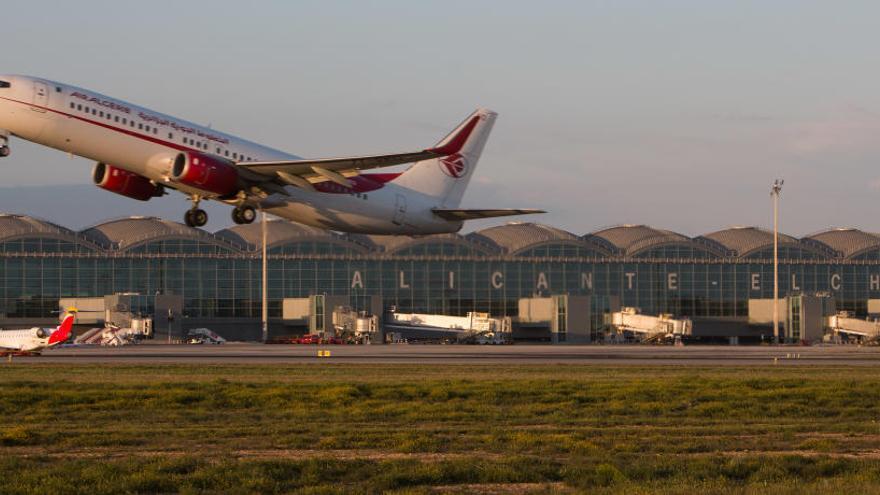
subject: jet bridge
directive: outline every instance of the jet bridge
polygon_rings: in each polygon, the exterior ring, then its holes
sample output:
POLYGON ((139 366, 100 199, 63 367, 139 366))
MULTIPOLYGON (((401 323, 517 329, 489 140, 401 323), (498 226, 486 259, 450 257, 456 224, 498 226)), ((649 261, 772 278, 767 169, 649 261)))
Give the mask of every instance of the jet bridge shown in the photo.
POLYGON ((670 314, 661 314, 656 316, 641 314, 638 308, 624 307, 620 311, 611 313, 611 323, 618 333, 629 332, 637 335, 641 341, 665 337, 686 336, 692 335, 692 321, 687 318, 676 319, 670 314))
POLYGON ((835 315, 827 317, 827 325, 831 330, 834 336, 860 340, 867 340, 880 338, 880 320, 876 319, 862 319, 853 317, 849 312, 843 311, 835 315))
POLYGON ((388 329, 412 339, 431 340, 453 339, 460 343, 490 343, 497 344, 509 342, 511 333, 511 317, 493 318, 487 313, 475 312, 468 312, 466 316, 454 316, 434 314, 390 313, 385 325, 388 329))

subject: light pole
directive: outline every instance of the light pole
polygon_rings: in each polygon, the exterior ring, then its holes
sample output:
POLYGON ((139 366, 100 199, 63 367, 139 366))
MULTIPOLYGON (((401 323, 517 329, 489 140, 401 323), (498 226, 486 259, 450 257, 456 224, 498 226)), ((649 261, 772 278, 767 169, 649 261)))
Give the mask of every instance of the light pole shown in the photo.
POLYGON ((261 317, 262 331, 262 342, 265 344, 268 340, 268 281, 267 277, 268 271, 267 246, 267 213, 261 209, 261 237, 262 271, 262 313, 261 317))
POLYGON ((774 343, 779 345, 780 339, 779 331, 778 284, 778 201, 784 180, 780 179, 776 179, 771 188, 771 195, 773 199, 773 215, 774 219, 773 250, 774 275, 773 280, 773 327, 774 343))

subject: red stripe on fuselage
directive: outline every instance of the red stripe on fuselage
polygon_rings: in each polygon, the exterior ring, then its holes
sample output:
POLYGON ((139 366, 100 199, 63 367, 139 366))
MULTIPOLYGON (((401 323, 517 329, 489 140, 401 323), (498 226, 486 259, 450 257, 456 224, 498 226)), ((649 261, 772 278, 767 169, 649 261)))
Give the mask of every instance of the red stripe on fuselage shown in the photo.
POLYGON ((75 119, 101 127, 112 130, 134 137, 157 144, 173 148, 179 151, 191 151, 203 153, 204 150, 190 148, 179 144, 167 141, 161 139, 131 131, 127 129, 114 127, 114 126, 101 122, 60 111, 51 108, 24 102, 6 97, 0 97, 1 99, 45 110, 64 116, 75 119))

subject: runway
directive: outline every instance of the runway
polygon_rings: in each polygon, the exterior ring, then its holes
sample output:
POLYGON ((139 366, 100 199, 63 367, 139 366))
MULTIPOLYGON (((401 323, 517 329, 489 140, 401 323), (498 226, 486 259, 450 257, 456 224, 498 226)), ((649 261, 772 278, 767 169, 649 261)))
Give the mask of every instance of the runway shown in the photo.
POLYGON ((169 363, 240 364, 303 363, 510 364, 668 365, 687 366, 780 366, 805 365, 880 366, 880 347, 834 346, 687 346, 683 347, 627 345, 516 345, 490 346, 393 344, 389 345, 266 345, 251 343, 229 343, 222 345, 173 345, 149 343, 122 347, 79 346, 46 350, 41 356, 13 357, 14 362, 37 363, 109 363, 156 364, 169 363), (330 351, 330 357, 319 357, 319 351, 330 351))

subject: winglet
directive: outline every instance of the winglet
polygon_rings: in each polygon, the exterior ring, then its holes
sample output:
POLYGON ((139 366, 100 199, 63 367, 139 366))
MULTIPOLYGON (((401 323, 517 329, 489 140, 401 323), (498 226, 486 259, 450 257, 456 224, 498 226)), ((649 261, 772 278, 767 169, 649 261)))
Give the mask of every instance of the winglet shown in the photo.
POLYGON ((77 308, 68 308, 67 314, 62 322, 50 336, 48 340, 48 344, 50 346, 62 343, 68 340, 71 334, 77 308))

